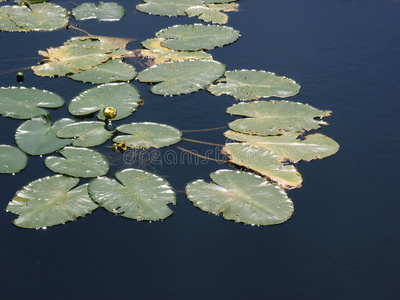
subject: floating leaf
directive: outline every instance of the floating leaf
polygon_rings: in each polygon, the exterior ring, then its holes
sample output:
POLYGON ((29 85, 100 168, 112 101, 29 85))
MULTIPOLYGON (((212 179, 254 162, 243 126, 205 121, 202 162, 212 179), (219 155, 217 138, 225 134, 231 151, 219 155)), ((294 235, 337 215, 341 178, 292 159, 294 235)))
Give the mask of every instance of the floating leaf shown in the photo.
POLYGON ((216 215, 222 214, 225 219, 241 222, 254 225, 272 225, 282 223, 288 220, 292 215, 294 210, 293 203, 288 197, 284 190, 275 185, 268 182, 263 178, 252 173, 228 170, 219 170, 209 175, 215 183, 207 183, 202 180, 197 180, 186 185, 186 193, 189 199, 198 207, 204 211, 212 213, 216 215))
POLYGON ((300 87, 294 80, 281 76, 277 76, 271 72, 252 70, 234 70, 234 71, 225 71, 225 78, 219 80, 217 84, 208 87, 208 91, 217 96, 224 94, 232 95, 234 97, 239 100, 253 100, 261 98, 265 98, 274 96, 284 98, 296 95, 299 91, 300 87))
POLYGON ((187 94, 202 89, 220 77, 224 73, 225 65, 213 60, 194 60, 192 61, 184 61, 170 62, 160 65, 155 65, 140 72, 136 79, 142 82, 162 82, 151 87, 151 93, 162 95, 174 95, 187 94))
POLYGON ((66 118, 61 119, 55 122, 53 126, 51 126, 51 119, 48 117, 39 117, 23 122, 18 128, 15 135, 15 139, 18 146, 20 148, 25 152, 31 155, 39 155, 48 154, 58 150, 72 143, 72 139, 61 139, 56 136, 56 132, 62 127, 75 122, 73 120, 66 118))
POLYGON ((228 131, 223 134, 230 139, 248 143, 255 146, 268 150, 273 153, 278 155, 280 157, 280 161, 289 160, 293 162, 297 162, 301 160, 310 161, 314 159, 320 159, 334 154, 339 150, 339 146, 333 139, 321 134, 314 134, 306 136, 304 140, 296 139, 299 135, 298 133, 290 132, 286 132, 281 135, 273 136, 261 136, 245 134, 232 131, 228 131))
POLYGON ((232 43, 238 39, 240 35, 238 31, 230 27, 217 25, 211 25, 194 24, 190 25, 177 25, 164 29, 163 29, 156 33, 156 37, 167 39, 161 43, 161 45, 170 49, 175 50, 193 51, 205 49, 212 49, 232 43))
POLYGON ((54 156, 46 157, 45 163, 48 168, 54 172, 63 174, 75 177, 79 177, 88 178, 93 177, 102 176, 107 174, 109 169, 109 163, 104 155, 96 151, 90 149, 84 148, 66 147, 58 152, 66 158, 54 156))
POLYGON ((167 125, 148 122, 144 122, 142 123, 134 123, 122 125, 117 127, 117 131, 123 133, 130 134, 128 135, 119 135, 113 139, 114 142, 119 143, 123 143, 125 142, 128 147, 133 148, 148 148, 152 147, 159 148, 171 145, 180 142, 181 132, 175 128, 167 125))
POLYGON ((189 15, 187 16, 191 17, 198 16, 198 18, 206 22, 210 22, 218 24, 226 24, 228 20, 228 15, 220 11, 228 12, 233 11, 238 11, 239 5, 234 3, 228 3, 226 4, 210 4, 190 7, 184 11, 189 15))
POLYGON ((96 66, 88 70, 82 71, 76 74, 68 75, 68 77, 74 80, 93 83, 97 84, 114 82, 119 81, 129 81, 135 78, 137 74, 135 68, 131 65, 125 63, 118 59, 111 59, 106 62, 96 66))
POLYGON ((140 95, 136 87, 128 83, 110 83, 97 86, 89 89, 80 94, 71 101, 68 108, 71 114, 78 116, 82 116, 97 112, 98 111, 97 117, 101 120, 105 120, 103 112, 104 108, 109 107, 113 107, 117 112, 117 116, 112 120, 119 120, 127 117, 133 113, 139 105, 140 95))
POLYGON ((89 185, 89 192, 93 200, 109 211, 127 218, 142 220, 154 221, 167 218, 174 212, 168 208, 167 204, 171 203, 175 204, 176 200, 175 194, 168 182, 158 176, 148 172, 136 169, 125 169, 115 173, 115 177, 120 181, 120 184, 117 180, 104 177, 100 177, 92 180, 89 185))
POLYGON ((154 60, 154 64, 161 64, 168 61, 191 60, 205 59, 212 60, 212 56, 204 51, 175 51, 165 47, 161 46, 161 42, 166 39, 160 38, 153 38, 142 42, 143 47, 148 49, 140 49, 135 51, 140 56, 144 57, 148 57, 154 60))
POLYGON ((57 132, 57 136, 60 138, 75 138, 72 143, 73 146, 78 147, 91 147, 103 144, 113 135, 113 132, 106 130, 104 122, 94 121, 88 121, 84 122, 78 122, 64 126, 59 130, 57 132))
POLYGON ((76 20, 96 19, 100 21, 118 21, 124 16, 125 12, 124 8, 116 3, 110 2, 104 3, 100 1, 98 7, 93 3, 84 3, 78 6, 71 11, 76 20))
POLYGON ((13 173, 17 173, 24 169, 26 167, 28 160, 27 155, 22 151, 19 148, 8 145, 0 145, 0 173, 6 173, 10 174, 13 173))
POLYGON ((225 154, 230 158, 230 162, 240 166, 242 166, 252 170, 266 177, 275 182, 281 187, 289 189, 301 187, 302 178, 294 166, 290 165, 285 165, 278 161, 280 157, 268 151, 252 145, 244 143, 227 143, 224 147, 222 151, 225 154))
POLYGON ((87 70, 106 61, 111 58, 118 58, 131 52, 124 49, 123 48, 129 40, 120 39, 95 36, 89 36, 87 37, 82 37, 72 38, 63 44, 65 45, 58 48, 50 48, 45 51, 39 51, 39 54, 45 57, 43 64, 31 67, 37 76, 63 76, 72 73, 78 73, 84 70, 87 70))
POLYGON ((56 108, 64 106, 64 100, 56 94, 45 90, 39 90, 35 88, 15 87, 7 87, 9 88, 0 87, 0 114, 5 117, 9 117, 17 119, 28 119, 44 115, 48 115, 48 111, 39 107, 56 108))
MULTIPOLYGON (((58 5, 50 3, 41 3, 37 4, 31 4, 29 8, 25 6, 14 5, 6 9, 6 12, 10 20, 15 23, 18 27, 22 28, 22 31, 52 31, 58 29, 63 28, 67 25, 69 17, 66 9, 58 5)), ((0 29, 4 30, 3 28, 0 29)))
POLYGON ((1 31, 16 32, 23 31, 27 31, 20 27, 14 22, 9 18, 9 13, 11 10, 13 6, 2 6, 4 7, 0 7, 0 29, 1 31))
POLYGON ((143 12, 154 15, 173 16, 181 16, 185 15, 185 10, 191 6, 200 5, 204 2, 201 0, 145 0, 136 6, 136 9, 143 12))
POLYGON ((250 118, 237 119, 229 124, 230 129, 240 132, 261 135, 274 135, 282 133, 284 131, 303 132, 307 130, 318 129, 321 124, 328 124, 321 120, 316 120, 313 118, 330 116, 331 112, 319 110, 306 104, 287 101, 278 101, 272 100, 270 101, 257 101, 246 103, 240 103, 232 106, 227 109, 227 113, 234 115, 242 115, 250 118))
POLYGON ((60 224, 77 219, 91 212, 98 207, 91 199, 88 193, 88 183, 72 189, 78 184, 79 179, 60 175, 47 177, 36 180, 23 187, 21 190, 17 191, 13 199, 8 203, 7 210, 20 216, 14 221, 14 225, 25 228, 44 228, 60 224))

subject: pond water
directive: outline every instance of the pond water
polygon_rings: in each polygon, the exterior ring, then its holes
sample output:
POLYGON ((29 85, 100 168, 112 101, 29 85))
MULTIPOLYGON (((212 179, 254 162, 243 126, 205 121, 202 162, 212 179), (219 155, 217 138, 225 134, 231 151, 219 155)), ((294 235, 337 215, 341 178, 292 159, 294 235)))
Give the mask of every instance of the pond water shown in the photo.
MULTIPOLYGON (((175 163, 164 160, 157 164, 149 163, 149 156, 134 164, 104 145, 97 148, 109 158, 112 165, 109 176, 119 169, 133 166, 154 172, 168 180, 177 191, 177 205, 173 206, 174 214, 163 222, 138 222, 114 216, 102 208, 76 221, 43 230, 23 230, 11 224, 16 215, 4 211, 16 191, 34 179, 53 175, 45 166, 43 157, 30 157, 27 168, 18 175, 0 175, 1 200, 0 221, 0 265, 1 299, 113 299, 118 297, 150 299, 400 299, 400 230, 398 184, 399 123, 400 65, 400 1, 353 1, 273 0, 269 1, 241 0, 239 12, 231 12, 228 25, 242 32, 240 39, 233 44, 210 51, 214 58, 226 64, 228 69, 254 69, 270 71, 296 80, 302 87, 299 94, 289 99, 332 111, 332 116, 326 119, 330 125, 318 130, 339 142, 341 148, 337 154, 326 159, 296 165, 304 179, 303 187, 287 192, 295 204, 295 213, 289 221, 278 226, 260 227, 238 224, 204 212, 193 206, 182 192, 188 182, 201 178, 209 182, 209 173, 222 168, 233 169, 228 165, 209 161, 205 163, 191 161, 186 156, 175 163)), ((146 104, 122 123, 148 121, 169 124, 181 130, 192 130, 225 126, 236 117, 225 114, 226 108, 237 102, 230 96, 215 97, 205 91, 182 96, 162 97, 151 94, 148 85, 134 81, 146 104)), ((41 60, 36 51, 59 46, 70 37, 82 34, 71 29, 45 33, 0 33, 0 86, 18 85, 15 79, 16 70, 31 66, 41 60)), ((153 36, 158 30, 177 24, 199 23, 197 19, 184 17, 174 18, 152 16, 135 11, 135 5, 142 1, 118 1, 126 9, 127 15, 119 22, 75 21, 90 34, 133 38, 127 49, 141 48, 140 42, 153 36)), ((22 86, 46 89, 60 94, 67 102, 92 85, 73 81, 66 78, 39 78, 27 69, 22 86)), ((14 145, 14 134, 21 121, 0 117, 0 143, 14 145)), ((221 144, 225 142, 224 129, 204 132, 185 132, 183 137, 221 144)), ((183 141, 178 146, 203 154, 209 149, 218 155, 220 148, 183 141)), ((66 106, 51 112, 53 120, 69 116, 66 106)), ((75 6, 71 2, 55 1, 70 10, 75 6)), ((181 152, 173 146, 168 149, 179 157, 181 152)), ((164 159, 167 149, 159 152, 164 159)))

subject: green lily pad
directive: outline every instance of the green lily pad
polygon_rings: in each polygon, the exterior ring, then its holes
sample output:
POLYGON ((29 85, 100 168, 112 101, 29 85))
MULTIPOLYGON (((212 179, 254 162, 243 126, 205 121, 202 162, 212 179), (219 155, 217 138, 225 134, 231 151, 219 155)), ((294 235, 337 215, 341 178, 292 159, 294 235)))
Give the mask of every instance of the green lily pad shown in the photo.
POLYGON ((191 6, 198 5, 202 5, 204 1, 200 0, 145 0, 136 6, 136 9, 143 12, 154 15, 173 16, 182 16, 186 15, 185 10, 191 6))
POLYGON ((89 36, 87 37, 82 37, 72 38, 65 42, 63 46, 56 48, 50 48, 45 51, 39 51, 39 54, 45 57, 42 64, 32 67, 32 69, 37 76, 63 76, 67 74, 76 73, 90 69, 112 58, 119 58, 126 54, 131 53, 124 48, 129 40, 120 39, 96 36, 89 36))
POLYGON ((242 115, 250 118, 237 119, 229 124, 230 129, 238 132, 262 135, 277 135, 284 131, 303 132, 307 130, 318 129, 322 124, 326 125, 327 123, 321 120, 315 120, 314 118, 330 116, 331 112, 319 110, 306 104, 287 101, 278 101, 272 100, 270 101, 257 101, 246 103, 239 103, 228 108, 226 112, 233 115, 242 115))
POLYGON ((100 21, 118 21, 124 16, 125 12, 124 8, 116 3, 112 2, 104 3, 100 1, 97 8, 94 3, 84 3, 78 6, 71 11, 75 19, 79 20, 96 19, 100 21))
POLYGON ((37 4, 31 4, 29 9, 27 6, 21 6, 17 5, 10 7, 7 11, 8 16, 10 20, 14 22, 17 26, 22 28, 24 32, 25 31, 51 31, 63 28, 68 24, 69 17, 66 9, 58 5, 51 3, 41 3, 37 4))
POLYGON ((189 8, 185 10, 186 14, 190 17, 198 16, 198 18, 206 22, 211 22, 217 24, 226 24, 228 21, 228 15, 222 12, 238 11, 239 4, 233 3, 228 3, 226 4, 207 4, 189 7, 189 8))
POLYGON ((17 119, 30 119, 35 117, 48 115, 48 111, 39 107, 56 108, 64 106, 64 99, 54 93, 44 90, 39 90, 35 88, 15 87, 7 87, 9 88, 0 87, 0 114, 5 117, 9 117, 17 119))
POLYGON ((94 121, 87 121, 83 122, 78 122, 67 125, 63 127, 57 131, 57 136, 60 138, 74 138, 72 145, 76 147, 92 147, 100 145, 104 143, 112 137, 113 133, 114 132, 106 130, 104 122, 94 121))
POLYGON ((70 139, 61 139, 57 137, 56 132, 61 128, 76 121, 66 118, 61 119, 57 121, 51 127, 51 119, 48 117, 39 117, 23 122, 18 128, 15 135, 15 139, 18 146, 21 149, 25 152, 31 155, 42 155, 54 152, 70 144, 74 140, 70 139))
POLYGON ((68 77, 74 80, 93 83, 98 84, 114 82, 121 81, 130 81, 136 77, 137 73, 135 68, 131 65, 125 63, 118 59, 112 59, 107 61, 88 70, 81 71, 81 72, 76 74, 68 75, 68 77))
POLYGON ((277 76, 271 72, 252 70, 234 70, 234 71, 225 71, 225 78, 221 78, 217 84, 208 87, 208 91, 217 96, 224 94, 232 95, 234 97, 239 100, 253 100, 275 96, 276 97, 285 98, 296 95, 299 91, 300 85, 293 80, 282 76, 277 76))
POLYGON ((27 155, 22 151, 19 148, 8 145, 0 145, 0 173, 5 173, 9 174, 13 173, 17 173, 24 169, 27 165, 28 159, 27 155))
POLYGON ((141 43, 144 47, 148 49, 142 49, 136 50, 139 56, 150 58, 154 61, 154 64, 161 64, 168 61, 191 60, 205 59, 212 60, 212 56, 210 54, 203 51, 175 51, 165 47, 161 46, 161 42, 166 39, 160 38, 151 38, 153 39, 148 39, 141 43))
POLYGON ((66 147, 58 152, 66 158, 54 156, 47 157, 45 160, 45 164, 48 168, 54 172, 75 177, 79 177, 88 178, 106 175, 109 170, 109 163, 104 155, 96 151, 90 149, 84 148, 66 147))
POLYGON ((301 187, 302 177, 293 165, 285 165, 279 161, 280 157, 267 150, 245 143, 226 143, 222 151, 225 154, 230 158, 229 162, 248 168, 268 178, 283 188, 290 189, 301 187))
POLYGON ((286 132, 281 135, 271 136, 261 136, 245 134, 232 131, 228 131, 223 134, 230 139, 248 143, 276 154, 280 157, 280 161, 288 160, 292 162, 297 162, 301 160, 310 161, 314 159, 321 159, 333 155, 339 150, 339 146, 333 139, 321 134, 314 134, 306 136, 304 140, 297 139, 299 135, 298 133, 290 132, 286 132))
POLYGON ((136 87, 128 83, 110 83, 97 86, 89 89, 81 93, 71 101, 68 108, 71 114, 77 116, 82 116, 97 112, 98 110, 97 118, 104 121, 106 119, 103 113, 104 108, 108 107, 112 107, 117 110, 117 116, 112 120, 119 120, 130 116, 136 109, 139 106, 140 96, 139 92, 136 87))
POLYGON ((11 10, 13 6, 4 6, 0 7, 0 31, 15 32, 22 32, 27 31, 20 27, 14 22, 9 18, 9 13, 11 10))
POLYGON ((117 131, 123 133, 130 134, 128 135, 119 135, 112 140, 116 143, 123 143, 125 142, 128 147, 133 148, 148 148, 152 147, 159 148, 168 146, 180 142, 181 132, 175 128, 164 124, 160 124, 148 122, 144 122, 142 123, 134 123, 122 125, 117 127, 117 131))
POLYGON ((144 70, 138 74, 137 79, 142 82, 161 82, 151 87, 151 92, 155 94, 164 95, 174 95, 187 94, 202 89, 220 77, 224 73, 225 65, 213 60, 194 60, 192 61, 184 61, 168 62, 161 65, 155 65, 144 70))
POLYGON ((241 171, 223 170, 219 170, 209 175, 215 183, 207 183, 202 180, 197 180, 186 185, 186 193, 190 201, 195 205, 204 211, 217 215, 222 214, 225 219, 241 222, 254 225, 273 225, 282 223, 288 220, 292 215, 294 210, 293 203, 288 197, 285 191, 275 185, 268 182, 263 178, 255 174, 241 171))
POLYGON ((19 215, 19 216, 13 223, 17 226, 25 228, 45 228, 74 220, 91 212, 98 207, 91 199, 88 193, 88 183, 74 188, 79 182, 78 178, 69 177, 61 175, 46 177, 33 181, 18 191, 8 205, 6 210, 19 215))
POLYGON ((156 37, 167 39, 161 43, 161 45, 173 50, 188 51, 207 50, 226 45, 232 43, 238 39, 240 35, 238 31, 228 26, 193 24, 191 25, 177 25, 164 29, 163 29, 156 33, 156 37))
POLYGON ((143 220, 154 221, 164 219, 171 215, 174 212, 168 208, 167 204, 171 203, 175 204, 176 198, 174 191, 166 180, 158 176, 148 172, 136 169, 124 169, 114 174, 117 180, 104 177, 100 177, 92 180, 89 185, 89 192, 93 200, 109 211, 124 217, 139 220, 143 220))

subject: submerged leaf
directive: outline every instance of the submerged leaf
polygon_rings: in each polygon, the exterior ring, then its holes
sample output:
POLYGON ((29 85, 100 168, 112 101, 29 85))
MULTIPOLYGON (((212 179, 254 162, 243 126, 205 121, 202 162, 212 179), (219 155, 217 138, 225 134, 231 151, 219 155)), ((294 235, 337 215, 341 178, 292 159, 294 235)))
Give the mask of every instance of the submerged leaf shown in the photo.
POLYGON ((17 119, 30 119, 35 117, 48 115, 48 111, 39 107, 53 108, 57 108, 64 105, 64 99, 58 95, 45 90, 39 90, 35 88, 15 87, 10 87, 6 88, 0 87, 0 114, 5 117, 9 117, 17 119))
POLYGON ((191 6, 200 5, 204 2, 201 0, 143 0, 144 3, 141 3, 136 6, 136 9, 142 12, 155 15, 172 16, 181 16, 185 15, 185 10, 191 6))
POLYGON ((111 59, 106 62, 96 66, 88 70, 81 71, 81 72, 76 74, 68 75, 68 77, 74 80, 93 83, 97 84, 114 82, 119 81, 130 81, 136 77, 137 73, 135 68, 131 65, 125 63, 118 59, 111 59))
POLYGON ((228 26, 193 24, 191 25, 177 25, 163 29, 156 33, 156 37, 167 39, 161 43, 161 45, 170 49, 175 50, 193 51, 205 49, 212 49, 232 43, 238 39, 240 35, 238 31, 228 26))
POLYGON ((77 116, 84 116, 99 111, 97 116, 101 121, 106 119, 103 113, 104 108, 109 107, 113 107, 117 112, 117 116, 112 120, 119 120, 127 117, 133 113, 139 105, 140 95, 136 87, 128 83, 109 83, 88 89, 80 94, 71 101, 68 108, 71 114, 77 116))
POLYGON ((176 200, 175 194, 168 182, 162 178, 158 176, 148 172, 136 169, 124 169, 114 174, 117 180, 104 177, 100 177, 92 180, 89 185, 89 192, 93 200, 109 211, 127 218, 142 220, 154 221, 167 218, 174 212, 168 208, 167 204, 171 203, 175 204, 176 200))
POLYGON ((91 147, 100 145, 106 142, 113 134, 113 132, 106 130, 104 122, 94 121, 88 121, 84 122, 78 122, 64 126, 59 130, 57 132, 57 136, 60 138, 74 138, 72 145, 76 147, 91 147))
POLYGON ((165 47, 161 46, 161 42, 166 39, 160 38, 153 38, 142 42, 143 47, 148 49, 140 49, 135 51, 141 56, 150 58, 154 60, 154 64, 161 64, 168 61, 191 60, 205 59, 212 60, 212 56, 204 51, 175 51, 165 47))
POLYGON ((8 205, 7 210, 20 216, 14 221, 14 225, 25 228, 44 228, 60 224, 77 219, 91 212, 99 206, 91 200, 87 190, 88 184, 81 185, 73 189, 79 182, 78 178, 69 177, 61 175, 46 177, 33 181, 18 191, 8 205))
POLYGON ((78 6, 71 11, 76 20, 96 19, 100 21, 118 21, 124 16, 125 12, 124 8, 116 3, 110 2, 104 3, 100 1, 98 7, 93 3, 84 3, 78 6))
POLYGON ((209 175, 215 183, 207 183, 202 180, 198 180, 190 183, 186 186, 186 193, 189 199, 198 207, 204 211, 212 213, 216 215, 222 214, 225 219, 241 222, 254 225, 273 225, 282 223, 288 220, 292 215, 294 210, 293 203, 288 197, 285 191, 275 185, 268 182, 263 178, 252 173, 240 171, 224 170, 219 170, 209 175))
POLYGON ((277 76, 271 72, 251 70, 236 70, 232 71, 225 71, 225 79, 220 79, 218 83, 208 87, 208 91, 217 96, 224 94, 232 95, 234 97, 239 100, 253 100, 275 96, 276 97, 284 98, 296 95, 299 91, 300 87, 294 80, 281 76, 277 76))
POLYGON ((5 31, 52 31, 67 26, 69 17, 66 9, 58 5, 51 3, 40 3, 38 4, 31 4, 29 8, 26 6, 15 5, 1 10, 0 13, 2 16, 0 19, 0 29, 5 31), (8 17, 16 26, 16 28, 10 27, 8 22, 3 20, 7 16, 3 15, 6 13, 8 17), (20 28, 20 30, 15 29, 20 28))
POLYGON ((227 143, 224 147, 222 151, 225 154, 230 158, 229 162, 248 168, 268 178, 276 183, 283 188, 289 189, 301 187, 302 177, 293 165, 285 165, 279 162, 280 157, 264 149, 245 143, 227 143))
POLYGON ((180 142, 181 132, 175 128, 164 124, 160 124, 148 122, 144 122, 142 123, 134 123, 122 125, 117 127, 117 131, 123 133, 130 134, 128 135, 118 135, 112 140, 117 143, 123 143, 125 142, 128 147, 133 148, 148 148, 152 147, 159 148, 168 146, 180 142))
POLYGON ((66 118, 61 119, 55 122, 53 126, 51 126, 51 121, 49 117, 44 118, 40 117, 23 122, 18 128, 15 135, 15 139, 18 146, 20 148, 25 152, 31 155, 39 155, 48 154, 58 150, 72 143, 72 139, 61 139, 56 136, 56 132, 61 128, 76 121, 66 118))
POLYGON ((151 93, 162 95, 174 95, 187 94, 202 89, 220 77, 224 73, 225 65, 213 60, 192 60, 186 61, 168 62, 164 64, 150 67, 140 72, 136 79, 142 82, 162 82, 151 87, 151 93))
POLYGON ((13 173, 17 173, 24 169, 27 165, 28 159, 27 155, 22 151, 19 148, 8 145, 0 145, 0 173, 5 173, 9 174, 13 173))
POLYGON ((270 101, 257 101, 246 103, 239 103, 228 108, 226 112, 233 115, 242 115, 250 118, 237 119, 229 124, 230 129, 240 132, 261 135, 274 135, 282 133, 284 131, 303 132, 307 130, 318 129, 323 124, 328 124, 321 120, 316 120, 313 118, 330 116, 331 112, 319 110, 306 104, 287 101, 280 101, 272 100, 270 101))
POLYGON ((54 172, 63 174, 75 177, 79 177, 88 178, 106 175, 109 169, 109 163, 104 155, 96 151, 90 149, 84 148, 66 147, 58 152, 66 158, 51 156, 46 158, 45 163, 48 168, 54 172))
POLYGON ((301 160, 310 161, 314 159, 321 159, 334 154, 339 150, 339 146, 333 139, 321 134, 314 134, 306 136, 304 140, 296 139, 299 135, 298 133, 290 132, 286 132, 281 135, 271 136, 261 136, 245 134, 232 131, 228 131, 224 133, 227 138, 238 141, 245 142, 263 149, 266 149, 280 157, 280 161, 289 160, 293 162, 297 162, 301 160))

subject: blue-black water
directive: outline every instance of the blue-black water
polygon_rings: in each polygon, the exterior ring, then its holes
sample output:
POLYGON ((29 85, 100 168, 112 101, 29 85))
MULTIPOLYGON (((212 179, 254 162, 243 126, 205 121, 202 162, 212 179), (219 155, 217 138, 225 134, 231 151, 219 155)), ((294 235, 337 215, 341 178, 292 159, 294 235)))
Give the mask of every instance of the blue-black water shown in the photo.
MULTIPOLYGON (((30 157, 27 168, 18 175, 1 175, 0 248, 0 299, 114 299, 118 298, 161 299, 400 299, 400 230, 398 184, 400 65, 400 2, 387 0, 373 1, 249 0, 240 2, 240 11, 229 13, 229 25, 241 32, 241 38, 233 44, 211 51, 214 58, 226 64, 228 69, 254 69, 270 71, 296 80, 302 87, 299 94, 289 99, 334 111, 326 121, 330 123, 318 131, 338 141, 341 148, 337 154, 325 159, 296 165, 304 179, 303 187, 287 192, 295 204, 295 213, 289 221, 281 225, 269 227, 255 227, 234 223, 206 213, 193 206, 182 192, 177 192, 177 205, 172 207, 175 213, 163 222, 138 222, 114 216, 102 208, 76 221, 42 230, 24 230, 11 224, 16 215, 4 212, 7 204, 17 190, 31 181, 52 174, 44 165, 44 157, 30 157)), ((147 84, 135 82, 145 102, 130 118, 120 122, 147 121, 165 123, 183 130, 199 129, 225 126, 236 117, 225 114, 226 108, 237 102, 230 96, 215 97, 205 91, 182 96, 164 98, 150 93, 147 84)), ((36 51, 59 46, 71 36, 82 35, 79 31, 62 30, 48 33, 0 33, 0 86, 18 85, 15 79, 16 71, 6 71, 30 66, 41 60, 36 51)), ((126 16, 120 22, 73 21, 92 34, 134 38, 128 49, 140 48, 140 42, 151 37, 159 30, 172 25, 200 22, 196 19, 159 17, 136 12, 135 5, 141 1, 119 1, 126 10, 126 16)), ((149 164, 144 161, 139 167, 156 173, 167 179, 177 191, 183 191, 186 183, 201 178, 209 181, 209 174, 217 169, 233 167, 212 162, 197 164, 187 161, 177 164, 149 164)), ((59 94, 68 102, 80 92, 92 86, 63 78, 39 78, 26 69, 23 86, 46 89, 59 94)), ((14 134, 21 121, 7 118, 0 118, 0 143, 15 145, 14 134)), ((222 144, 225 140, 221 130, 196 133, 184 133, 184 137, 222 144)), ((103 146, 98 149, 106 154, 113 164, 109 176, 119 169, 130 167, 120 155, 103 146)), ((182 141, 179 146, 201 153, 214 149, 210 146, 182 141)), ((51 111, 52 118, 69 117, 67 107, 51 111)), ((56 2, 71 10, 74 6, 71 2, 56 2)))

